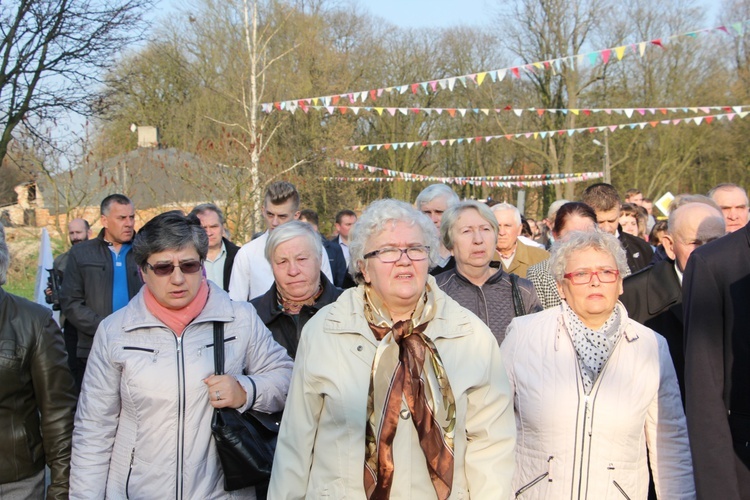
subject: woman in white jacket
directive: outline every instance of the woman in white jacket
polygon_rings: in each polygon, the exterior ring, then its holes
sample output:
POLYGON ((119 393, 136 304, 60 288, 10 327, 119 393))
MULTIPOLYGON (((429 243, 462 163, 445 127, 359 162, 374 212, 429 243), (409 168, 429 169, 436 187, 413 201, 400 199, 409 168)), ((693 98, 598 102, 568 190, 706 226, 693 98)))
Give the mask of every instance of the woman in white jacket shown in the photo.
POLYGON ((513 481, 514 497, 524 499, 647 499, 649 479, 647 459, 648 454, 658 497, 671 500, 696 498, 685 419, 674 369, 665 339, 653 331, 629 319, 618 298, 622 291, 622 274, 627 268, 624 252, 614 236, 597 232, 571 234, 553 250, 551 265, 563 302, 561 306, 513 320, 501 349, 514 396, 517 431, 516 470, 513 481))
POLYGON ((126 307, 105 319, 98 328, 89 360, 76 415, 71 464, 70 499, 176 499, 255 498, 254 487, 227 493, 223 490, 223 475, 211 431, 212 408, 229 407, 243 411, 251 407, 268 413, 283 409, 293 364, 285 350, 274 341, 250 304, 232 302, 223 290, 206 280, 201 271, 208 247, 207 237, 198 220, 186 217, 180 212, 166 212, 149 221, 135 238, 132 251, 146 284, 126 307), (213 322, 224 322, 225 375, 214 375, 213 322))
POLYGON ((274 460, 269 497, 275 500, 292 499, 493 499, 509 495, 515 433, 509 389, 497 342, 481 320, 440 291, 428 273, 429 264, 436 262, 438 238, 429 219, 404 202, 382 199, 366 209, 350 233, 351 271, 360 286, 345 291, 336 302, 319 311, 304 327, 297 353, 291 387, 274 460))

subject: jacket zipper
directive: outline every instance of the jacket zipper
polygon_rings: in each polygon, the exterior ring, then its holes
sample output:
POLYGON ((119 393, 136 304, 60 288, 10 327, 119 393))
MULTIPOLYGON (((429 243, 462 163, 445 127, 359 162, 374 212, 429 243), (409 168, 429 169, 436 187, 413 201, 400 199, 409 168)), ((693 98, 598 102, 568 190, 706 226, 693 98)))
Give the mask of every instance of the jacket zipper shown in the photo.
POLYGON ((613 483, 614 485, 624 497, 625 499, 630 500, 630 498, 623 489, 617 482, 618 481, 613 480, 613 483))
MULTIPOLYGON (((199 348, 198 355, 198 356, 202 356, 202 353, 204 349, 213 348, 214 344, 213 342, 211 343, 206 345, 199 348)), ((236 336, 232 336, 225 339, 225 345, 227 341, 228 342, 236 340, 237 338, 236 336)))
POLYGON ((549 475, 549 472, 545 472, 545 473, 532 480, 531 482, 522 487, 518 490, 515 493, 515 497, 517 498, 529 489, 538 483, 542 480, 549 475))
POLYGON ((125 486, 126 494, 126 499, 129 499, 129 483, 131 476, 133 468, 134 460, 135 448, 133 448, 131 454, 130 464, 125 486))
POLYGON ((157 357, 159 353, 158 349, 145 348, 141 347, 127 346, 123 346, 123 350, 146 352, 153 354, 152 361, 153 362, 155 363, 157 361, 157 357))
POLYGON ((183 493, 182 463, 184 458, 184 426, 185 404, 184 355, 181 344, 182 336, 176 336, 176 343, 178 387, 178 423, 177 430, 178 434, 177 439, 176 482, 176 499, 181 500, 183 493))

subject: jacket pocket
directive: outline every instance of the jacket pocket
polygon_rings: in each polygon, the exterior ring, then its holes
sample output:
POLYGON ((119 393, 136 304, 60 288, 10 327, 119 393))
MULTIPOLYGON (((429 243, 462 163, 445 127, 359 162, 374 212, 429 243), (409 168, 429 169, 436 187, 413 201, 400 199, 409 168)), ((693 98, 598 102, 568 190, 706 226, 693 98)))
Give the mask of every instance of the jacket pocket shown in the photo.
POLYGON ((619 492, 625 499, 630 500, 630 498, 624 490, 618 483, 616 480, 613 480, 612 482, 615 487, 619 492))
POLYGON ((533 487, 548 476, 550 472, 546 472, 538 476, 528 483, 520 488, 515 492, 515 497, 517 498, 524 494, 527 491, 533 487))
POLYGON ((606 497, 609 498, 614 497, 629 500, 632 498, 627 494, 624 487, 615 479, 615 474, 616 468, 614 464, 610 463, 607 468, 609 475, 609 480, 612 486, 614 486, 614 491, 610 490, 610 494, 606 497))
POLYGON ((151 354, 152 358, 152 362, 156 363, 159 352, 159 349, 141 347, 133 346, 123 346, 123 350, 125 351, 142 352, 146 354, 151 354))

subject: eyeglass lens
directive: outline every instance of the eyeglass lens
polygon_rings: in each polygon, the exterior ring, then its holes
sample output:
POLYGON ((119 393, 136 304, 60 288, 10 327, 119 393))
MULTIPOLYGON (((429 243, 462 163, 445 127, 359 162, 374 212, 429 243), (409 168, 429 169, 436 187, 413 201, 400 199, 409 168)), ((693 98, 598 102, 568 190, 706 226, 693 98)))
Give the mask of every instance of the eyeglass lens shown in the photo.
POLYGON ((200 261, 186 261, 177 266, 171 263, 161 263, 154 265, 148 264, 149 268, 158 276, 166 276, 171 275, 176 267, 179 267, 182 273, 187 274, 193 274, 199 271, 202 266, 200 261))

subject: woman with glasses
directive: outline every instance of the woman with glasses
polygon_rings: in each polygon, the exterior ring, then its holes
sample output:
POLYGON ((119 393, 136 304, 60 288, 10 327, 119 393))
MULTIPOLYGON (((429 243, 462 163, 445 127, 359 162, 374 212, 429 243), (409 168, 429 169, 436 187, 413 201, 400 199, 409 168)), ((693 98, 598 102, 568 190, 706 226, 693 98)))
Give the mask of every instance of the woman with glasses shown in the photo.
MULTIPOLYGON (((146 224, 134 239, 132 251, 145 285, 126 307, 106 318, 100 325, 95 336, 76 415, 71 465, 70 498, 219 498, 227 495, 223 490, 223 476, 211 432, 212 408, 229 407, 242 412, 251 407, 269 413, 283 409, 293 364, 284 349, 274 341, 250 304, 231 301, 223 290, 206 280, 201 268, 209 247, 207 237, 197 218, 189 218, 176 211, 158 215, 146 224), (215 321, 223 323, 226 375, 214 375, 213 334, 215 321)), ((255 498, 254 488, 233 492, 232 498, 255 498)))
POLYGON ((669 499, 695 499, 694 481, 685 419, 675 372, 665 338, 630 319, 618 298, 622 291, 622 275, 628 267, 624 251, 614 235, 596 232, 573 232, 553 248, 550 267, 563 301, 562 306, 513 320, 501 349, 514 395, 518 440, 513 488, 517 498, 647 499, 649 480, 647 452, 658 498, 669 499))
POLYGON ((451 253, 455 259, 456 267, 437 276, 436 281, 441 290, 482 319, 490 328, 498 343, 502 343, 509 323, 514 317, 539 311, 543 309, 532 284, 526 279, 511 276, 503 270, 499 260, 494 260, 498 231, 498 222, 492 211, 487 205, 472 201, 464 201, 447 208, 443 215, 440 232, 443 244, 451 253), (515 285, 511 279, 516 279, 515 285))
POLYGON ((510 494, 515 433, 509 389, 497 342, 485 324, 442 292, 427 271, 436 261, 439 242, 431 220, 408 204, 393 200, 381 200, 369 205, 350 232, 351 272, 359 286, 345 291, 336 302, 319 311, 305 326, 299 343, 287 406, 278 441, 269 492, 272 499, 329 498, 401 499, 504 498, 510 494))

